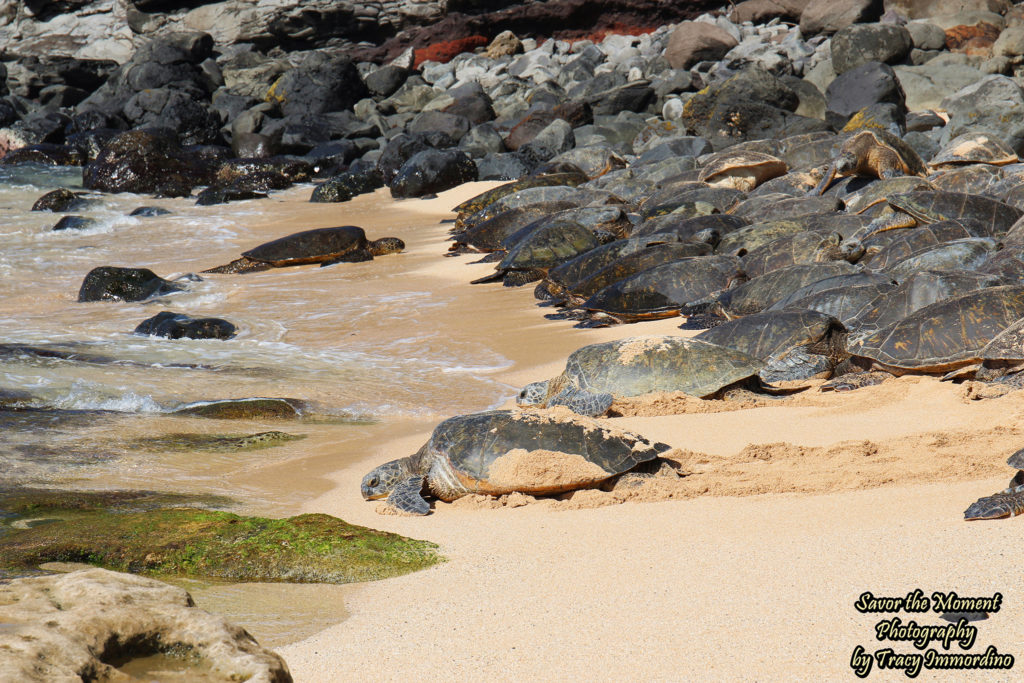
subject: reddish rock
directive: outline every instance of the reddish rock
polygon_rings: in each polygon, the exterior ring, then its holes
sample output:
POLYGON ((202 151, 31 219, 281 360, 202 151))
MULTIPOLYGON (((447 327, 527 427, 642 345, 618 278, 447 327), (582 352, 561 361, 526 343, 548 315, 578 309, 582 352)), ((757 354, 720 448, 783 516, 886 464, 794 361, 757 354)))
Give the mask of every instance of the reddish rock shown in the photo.
POLYGON ((989 23, 981 22, 972 26, 962 25, 949 28, 945 31, 946 39, 946 47, 951 51, 985 55, 989 54, 994 43, 998 38, 1001 32, 1001 28, 989 23))
POLYGON ((505 139, 505 146, 511 151, 517 151, 521 146, 530 142, 557 117, 551 111, 541 111, 529 114, 517 123, 509 132, 505 139))
POLYGON ((415 57, 414 68, 418 69, 423 62, 430 61, 445 63, 464 52, 472 52, 475 48, 487 45, 489 41, 484 35, 472 35, 466 37, 444 42, 435 43, 424 48, 416 49, 414 53, 415 57))
POLYGON ((673 69, 687 69, 699 61, 721 59, 727 52, 738 44, 730 34, 717 26, 703 22, 681 22, 670 37, 664 55, 673 69))

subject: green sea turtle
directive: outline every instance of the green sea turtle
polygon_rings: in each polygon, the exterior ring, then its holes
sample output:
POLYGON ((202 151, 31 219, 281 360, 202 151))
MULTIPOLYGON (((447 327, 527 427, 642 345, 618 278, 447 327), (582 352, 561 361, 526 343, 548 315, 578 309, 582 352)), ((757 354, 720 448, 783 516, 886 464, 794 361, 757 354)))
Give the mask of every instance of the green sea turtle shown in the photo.
POLYGON ((763 388, 757 375, 764 366, 763 362, 745 353, 713 343, 679 336, 655 336, 651 337, 636 337, 584 346, 569 355, 564 372, 551 380, 531 383, 523 388, 517 398, 518 405, 548 407, 562 405, 582 415, 601 415, 607 411, 616 397, 634 397, 656 392, 680 392, 700 398, 718 397, 727 388, 763 388))
POLYGON ((698 180, 714 187, 724 187, 749 192, 768 180, 784 175, 788 169, 784 161, 771 155, 753 151, 728 149, 711 155, 702 168, 698 180))
POLYGON ((991 496, 981 498, 969 506, 964 513, 965 520, 994 519, 1018 515, 1024 513, 1024 448, 1012 454, 1006 463, 1018 470, 1010 482, 1008 488, 991 496))
POLYGON ((507 196, 523 190, 538 187, 566 186, 573 187, 587 180, 586 174, 580 173, 551 173, 553 174, 528 176, 493 188, 464 201, 451 210, 455 213, 466 217, 481 210, 507 196))
POLYGON ((929 162, 929 166, 935 170, 970 164, 984 164, 1000 166, 1019 162, 1017 154, 1001 140, 982 132, 970 132, 958 136, 949 141, 929 162))
POLYGON ((284 267, 316 263, 325 266, 341 262, 355 262, 371 260, 375 256, 401 251, 405 246, 403 241, 394 237, 389 237, 368 241, 362 228, 353 226, 309 230, 296 233, 265 243, 243 253, 241 258, 224 265, 202 271, 206 273, 242 273, 263 271, 275 267, 284 267))
POLYGON ((991 198, 980 195, 954 192, 930 191, 915 191, 887 196, 887 200, 894 213, 871 222, 865 229, 865 238, 893 229, 910 228, 946 220, 972 219, 990 230, 989 236, 1002 237, 1024 213, 1023 211, 991 198))
POLYGON ((509 250, 507 254, 496 267, 495 273, 472 281, 471 284, 487 283, 502 280, 505 286, 517 286, 542 279, 548 270, 600 245, 593 232, 574 221, 557 219, 546 223, 529 233, 509 250))
POLYGON ((843 143, 814 192, 823 194, 836 176, 855 175, 874 178, 885 179, 909 175, 923 176, 927 174, 927 169, 917 152, 898 137, 884 130, 869 129, 856 133, 843 143))
POLYGON ((423 496, 424 487, 439 500, 451 501, 469 494, 498 496, 515 492, 546 495, 593 487, 642 463, 652 461, 669 448, 666 444, 652 443, 640 435, 608 427, 594 420, 578 417, 557 417, 534 411, 497 410, 448 418, 435 428, 428 442, 414 454, 380 465, 364 477, 361 484, 361 494, 368 500, 386 498, 386 506, 393 511, 417 515, 428 515, 431 506, 423 496))

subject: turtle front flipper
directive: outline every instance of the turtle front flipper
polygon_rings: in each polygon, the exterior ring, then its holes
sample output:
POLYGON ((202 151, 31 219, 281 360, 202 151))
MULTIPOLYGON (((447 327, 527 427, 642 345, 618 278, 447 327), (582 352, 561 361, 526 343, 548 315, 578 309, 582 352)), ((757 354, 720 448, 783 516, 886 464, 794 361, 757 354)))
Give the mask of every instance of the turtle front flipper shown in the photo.
POLYGON ((397 484, 386 499, 385 504, 403 513, 422 516, 430 513, 429 503, 423 498, 422 493, 424 482, 424 476, 418 475, 406 478, 397 484))
POLYGON ((813 353, 805 346, 798 346, 776 355, 768 359, 764 368, 759 373, 760 378, 767 383, 771 383, 780 381, 801 380, 819 377, 828 377, 832 372, 836 363, 826 355, 813 353))
POLYGON ((567 407, 578 414, 588 416, 600 416, 607 412, 613 402, 613 396, 609 393, 593 393, 571 386, 565 388, 548 402, 548 407, 562 405, 567 407))
POLYGON ((822 179, 812 191, 812 194, 817 195, 823 195, 836 176, 836 164, 830 163, 822 179))
POLYGON ((341 263, 353 263, 369 261, 373 260, 373 254, 369 251, 365 249, 358 249, 341 256, 321 262, 320 267, 325 267, 341 263))
POLYGON ((220 266, 202 271, 203 273, 226 274, 235 274, 251 272, 257 272, 270 269, 272 267, 264 262, 251 259, 247 257, 242 257, 231 262, 220 266))

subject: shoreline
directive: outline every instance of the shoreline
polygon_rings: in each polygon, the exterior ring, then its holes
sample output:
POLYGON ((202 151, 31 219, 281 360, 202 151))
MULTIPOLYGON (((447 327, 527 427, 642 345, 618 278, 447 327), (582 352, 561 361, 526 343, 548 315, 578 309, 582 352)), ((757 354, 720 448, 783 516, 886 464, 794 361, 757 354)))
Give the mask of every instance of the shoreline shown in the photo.
MULTIPOLYGON (((613 422, 656 439, 731 460, 745 444, 771 445, 787 441, 806 450, 859 438, 904 445, 906 452, 882 453, 882 469, 892 476, 861 481, 842 470, 866 455, 848 452, 801 473, 795 493, 760 483, 776 465, 782 479, 796 474, 817 451, 803 450, 789 458, 753 457, 751 469, 740 473, 740 495, 714 489, 687 499, 574 508, 542 502, 517 508, 438 503, 432 515, 414 519, 377 515, 374 503, 361 500, 357 481, 376 464, 414 452, 429 436, 430 428, 377 444, 363 457, 329 473, 333 488, 303 505, 303 511, 329 512, 350 521, 439 543, 448 563, 388 581, 347 586, 345 620, 301 640, 277 647, 298 681, 325 680, 341 670, 388 681, 413 674, 432 680, 444 675, 470 679, 509 674, 526 679, 592 677, 599 661, 602 681, 618 677, 669 678, 694 667, 745 680, 783 675, 845 675, 854 643, 874 652, 873 615, 858 614, 851 605, 862 592, 897 596, 917 587, 969 595, 1002 590, 1007 599, 1005 610, 984 623, 979 641, 1013 654, 1016 621, 1024 612, 1013 589, 1018 580, 1003 549, 1014 529, 1005 523, 964 523, 960 513, 974 499, 1001 489, 1011 472, 993 452, 989 470, 971 462, 954 471, 936 466, 935 480, 915 482, 930 455, 914 438, 933 433, 949 439, 954 450, 977 438, 978 427, 1024 409, 1017 398, 968 402, 953 385, 924 378, 904 378, 812 405, 647 417, 613 418, 613 422), (679 651, 696 623, 702 646, 679 651), (629 655, 650 641, 658 644, 641 663, 629 655), (813 615, 809 637, 792 612, 813 615), (981 561, 991 568, 983 579, 970 571, 981 561), (813 657, 785 644, 804 641, 813 657), (777 634, 769 647, 756 634, 777 634), (554 676, 549 667, 553 660, 562 665, 554 676)), ((490 299, 486 314, 514 325, 525 319, 534 335, 512 355, 492 346, 514 363, 493 375, 513 387, 560 373, 567 353, 587 343, 628 336, 681 333, 678 319, 579 331, 567 321, 544 321, 542 309, 521 308, 528 291, 484 284, 480 291, 490 299)), ((438 260, 426 270, 464 283, 490 270, 491 264, 456 269, 471 257, 438 260)), ((996 430, 986 443, 996 450, 1019 439, 1012 429, 996 430)), ((949 672, 925 672, 921 679, 962 680, 949 672)), ((502 340, 501 330, 490 329, 491 339, 502 340)), ((933 614, 919 623, 943 623, 933 614)))

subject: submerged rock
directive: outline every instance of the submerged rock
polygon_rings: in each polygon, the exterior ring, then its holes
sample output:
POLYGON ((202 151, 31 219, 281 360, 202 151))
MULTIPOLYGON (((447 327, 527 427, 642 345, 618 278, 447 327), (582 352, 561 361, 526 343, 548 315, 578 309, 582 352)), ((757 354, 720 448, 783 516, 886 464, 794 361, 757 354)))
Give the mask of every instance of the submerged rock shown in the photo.
POLYGON ((79 195, 65 188, 60 188, 46 193, 39 198, 33 205, 31 211, 40 211, 63 212, 82 206, 85 202, 79 195))
POLYGON ((140 323, 134 330, 134 334, 165 337, 173 339, 185 338, 196 339, 230 339, 236 335, 236 327, 231 323, 225 320, 217 318, 196 318, 183 314, 164 311, 140 323))
POLYGON ((96 219, 74 215, 65 215, 53 226, 52 231, 59 231, 73 229, 79 230, 94 227, 97 223, 96 219))
POLYGON ((182 291, 184 287, 163 279, 147 268, 128 268, 109 266, 93 268, 86 276, 81 286, 78 297, 78 302, 109 301, 126 301, 130 302, 141 301, 154 296, 182 291))
POLYGON ((260 646, 245 630, 196 607, 190 595, 183 589, 150 579, 95 568, 57 576, 19 579, 0 587, 0 619, 6 627, 0 631, 0 649, 5 653, 0 662, 0 678, 13 681, 98 680, 119 680, 126 675, 118 672, 115 665, 138 658, 162 655, 190 660, 203 670, 202 680, 285 683, 293 680, 282 657, 260 646))
POLYGON ((403 574, 432 565, 439 560, 435 544, 357 526, 325 514, 309 514, 283 519, 238 516, 229 512, 191 507, 169 507, 174 501, 159 506, 160 494, 141 495, 137 492, 77 492, 49 491, 47 495, 26 495, 23 489, 0 493, 0 509, 7 514, 0 518, 0 570, 25 573, 46 562, 83 562, 118 570, 144 574, 206 577, 240 581, 273 581, 341 583, 377 579, 403 574))
POLYGON ((175 410, 172 414, 202 417, 216 419, 299 419, 307 405, 301 400, 289 398, 244 398, 242 399, 229 399, 196 403, 175 410))
POLYGON ((153 217, 172 214, 170 211, 161 207, 147 206, 142 206, 135 209, 129 214, 130 216, 141 217, 153 217))

